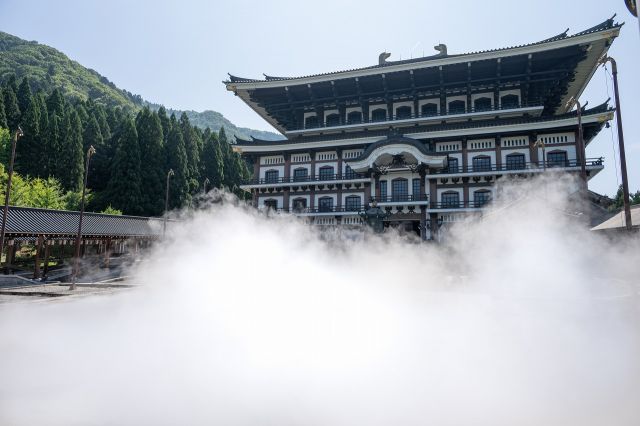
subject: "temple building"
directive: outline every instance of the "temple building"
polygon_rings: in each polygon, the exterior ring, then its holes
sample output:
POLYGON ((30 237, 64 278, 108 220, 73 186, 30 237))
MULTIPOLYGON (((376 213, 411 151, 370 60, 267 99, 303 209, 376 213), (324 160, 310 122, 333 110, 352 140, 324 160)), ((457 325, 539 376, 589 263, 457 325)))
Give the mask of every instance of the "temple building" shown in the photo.
POLYGON ((251 193, 256 208, 287 212, 307 218, 310 223, 325 226, 363 226, 361 212, 372 202, 387 212, 386 225, 417 233, 425 239, 433 238, 440 228, 471 215, 479 215, 500 192, 500 182, 548 173, 568 172, 580 175, 584 163, 587 181, 603 169, 603 159, 585 158, 585 148, 614 114, 607 103, 581 109, 582 145, 576 103, 621 28, 612 18, 592 28, 570 35, 566 31, 551 38, 526 45, 462 54, 449 54, 445 45, 436 46, 438 55, 390 62, 388 53, 381 54, 377 66, 298 77, 266 77, 258 80, 230 76, 224 85, 287 138, 279 141, 237 139, 235 147, 253 167, 253 179, 241 187, 251 193))

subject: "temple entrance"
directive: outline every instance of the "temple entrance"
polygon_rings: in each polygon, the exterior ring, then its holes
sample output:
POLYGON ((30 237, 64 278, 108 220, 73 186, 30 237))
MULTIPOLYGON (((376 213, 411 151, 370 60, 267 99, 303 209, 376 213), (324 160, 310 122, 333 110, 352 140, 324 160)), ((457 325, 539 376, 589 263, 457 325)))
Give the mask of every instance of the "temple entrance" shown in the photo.
POLYGON ((400 236, 414 236, 421 237, 420 228, 420 220, 391 220, 385 222, 385 228, 387 228, 387 231, 397 232, 400 236))

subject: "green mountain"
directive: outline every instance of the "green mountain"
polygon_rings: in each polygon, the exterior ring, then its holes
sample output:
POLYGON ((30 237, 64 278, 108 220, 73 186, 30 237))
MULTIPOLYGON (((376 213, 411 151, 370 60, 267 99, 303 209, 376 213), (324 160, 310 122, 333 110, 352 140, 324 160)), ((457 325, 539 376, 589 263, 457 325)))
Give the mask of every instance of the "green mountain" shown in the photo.
MULTIPOLYGON (((93 69, 87 68, 72 60, 63 53, 51 47, 32 41, 27 41, 0 31, 0 81, 5 81, 10 75, 15 74, 19 82, 26 75, 33 90, 43 89, 47 94, 57 87, 66 98, 85 100, 89 98, 106 106, 119 106, 126 110, 135 111, 147 105, 156 110, 160 105, 145 100, 140 96, 119 88, 113 83, 93 69)), ((204 129, 208 127, 217 131, 222 127, 229 133, 248 140, 251 136, 274 141, 283 138, 275 133, 237 127, 218 112, 208 110, 202 112, 184 111, 193 124, 204 129)), ((182 111, 169 109, 179 117, 182 111)))

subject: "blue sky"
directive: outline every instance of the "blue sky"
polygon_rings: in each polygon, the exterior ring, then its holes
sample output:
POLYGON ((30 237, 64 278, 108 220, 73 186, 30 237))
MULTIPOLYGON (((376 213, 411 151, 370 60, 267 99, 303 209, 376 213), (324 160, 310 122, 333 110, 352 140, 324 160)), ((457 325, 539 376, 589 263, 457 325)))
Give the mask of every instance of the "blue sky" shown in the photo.
MULTIPOLYGON (((392 52, 391 60, 433 54, 432 45, 446 43, 451 54, 527 43, 550 37, 569 28, 571 33, 586 29, 618 13, 617 19, 627 23, 609 52, 618 60, 629 176, 632 192, 640 188, 640 108, 635 100, 640 98, 640 38, 637 21, 627 11, 622 0, 540 0, 535 2, 462 0, 455 2, 416 0, 394 2, 373 0, 348 2, 329 0, 323 2, 238 0, 230 1, 184 0, 180 1, 0 0, 0 30, 55 47, 82 64, 98 71, 120 87, 169 107, 196 110, 213 109, 221 112, 237 125, 272 131, 267 123, 225 89, 221 82, 230 73, 248 77, 259 77, 263 74, 293 76, 373 65, 381 51, 392 52)), ((615 130, 603 130, 587 149, 588 157, 605 157, 606 169, 590 181, 590 189, 611 195, 615 193, 619 180, 614 162, 613 136, 616 144, 615 130)), ((608 98, 605 72, 598 70, 580 101, 595 105, 608 98)))

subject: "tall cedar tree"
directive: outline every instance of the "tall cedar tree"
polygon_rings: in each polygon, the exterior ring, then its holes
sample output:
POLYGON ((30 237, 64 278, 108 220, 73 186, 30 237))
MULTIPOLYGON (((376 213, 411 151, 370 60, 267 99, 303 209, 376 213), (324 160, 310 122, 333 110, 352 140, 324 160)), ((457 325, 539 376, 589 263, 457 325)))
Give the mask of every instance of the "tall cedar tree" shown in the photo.
MULTIPOLYGON (((41 176, 42 168, 40 162, 39 146, 40 130, 40 116, 39 103, 35 102, 29 90, 29 98, 23 101, 24 112, 21 119, 21 124, 24 134, 20 140, 16 147, 16 171, 22 174, 37 177, 41 176)), ((25 85, 21 85, 21 90, 25 85)), ((23 93, 27 92, 23 90, 23 93)))
POLYGON ((21 82, 18 88, 16 95, 19 109, 23 114, 28 110, 29 105, 32 101, 32 93, 31 88, 26 77, 24 77, 21 82))
POLYGON ((137 132, 134 124, 132 118, 126 118, 122 125, 120 134, 116 146, 115 156, 113 160, 112 174, 108 187, 109 199, 111 206, 127 214, 139 214, 142 212, 141 203, 142 185, 140 169, 140 151, 137 132))
POLYGON ((189 184, 189 192, 192 193, 198 190, 199 183, 200 145, 199 147, 198 137, 193 127, 192 127, 186 114, 183 112, 180 118, 180 128, 184 141, 187 157, 188 178, 189 184))
POLYGON ((70 107, 65 117, 62 135, 62 147, 59 163, 61 167, 57 175, 64 189, 74 191, 80 190, 82 186, 84 171, 84 159, 82 135, 82 126, 78 115, 74 108, 70 107))
POLYGON ((17 100, 16 94, 11 85, 7 85, 3 90, 3 97, 5 110, 5 114, 8 127, 11 131, 15 131, 20 123, 20 117, 21 115, 17 100))
POLYGON ((160 119, 156 113, 150 111, 147 106, 138 113, 136 120, 136 126, 138 134, 138 139, 141 153, 144 160, 141 164, 141 178, 144 185, 144 190, 142 196, 142 206, 143 214, 148 215, 157 216, 163 214, 164 204, 164 196, 166 172, 165 167, 165 150, 163 130, 160 119))
POLYGON ((61 121, 57 114, 54 113, 50 115, 46 143, 44 149, 48 156, 47 161, 49 176, 54 176, 59 178, 62 171, 62 166, 60 161, 62 150, 61 121))
POLYGON ((58 119, 61 120, 64 118, 65 112, 65 101, 59 89, 54 89, 47 99, 47 108, 49 115, 53 114, 57 115, 58 119))
POLYGON ((0 90, 0 128, 8 128, 7 124, 5 111, 4 104, 4 98, 1 87, 0 90))
POLYGON ((50 176, 51 172, 49 168, 48 145, 49 118, 48 116, 45 97, 43 91, 38 91, 34 96, 34 101, 38 106, 40 118, 39 129, 39 134, 36 142, 37 144, 37 159, 38 165, 37 169, 38 175, 45 178, 50 176))
POLYGON ((83 134, 83 151, 86 153, 90 146, 94 147, 96 152, 92 157, 89 165, 88 186, 94 191, 101 191, 105 189, 111 173, 108 164, 104 164, 108 154, 99 124, 94 115, 90 115, 83 134))
POLYGON ((167 117, 167 112, 164 106, 161 106, 157 111, 160 122, 162 127, 165 145, 166 145, 167 139, 169 134, 170 126, 170 120, 168 116, 167 117))
POLYGON ((167 157, 167 170, 172 169, 175 175, 171 178, 170 185, 170 191, 169 208, 179 208, 190 202, 188 176, 188 160, 184 141, 180 128, 174 115, 172 114, 170 120, 170 128, 167 140, 167 147, 166 151, 167 157))
POLYGON ((204 167, 203 177, 209 179, 210 187, 222 188, 224 177, 224 163, 219 143, 217 134, 211 131, 207 128, 204 134, 204 145, 202 159, 204 167))

